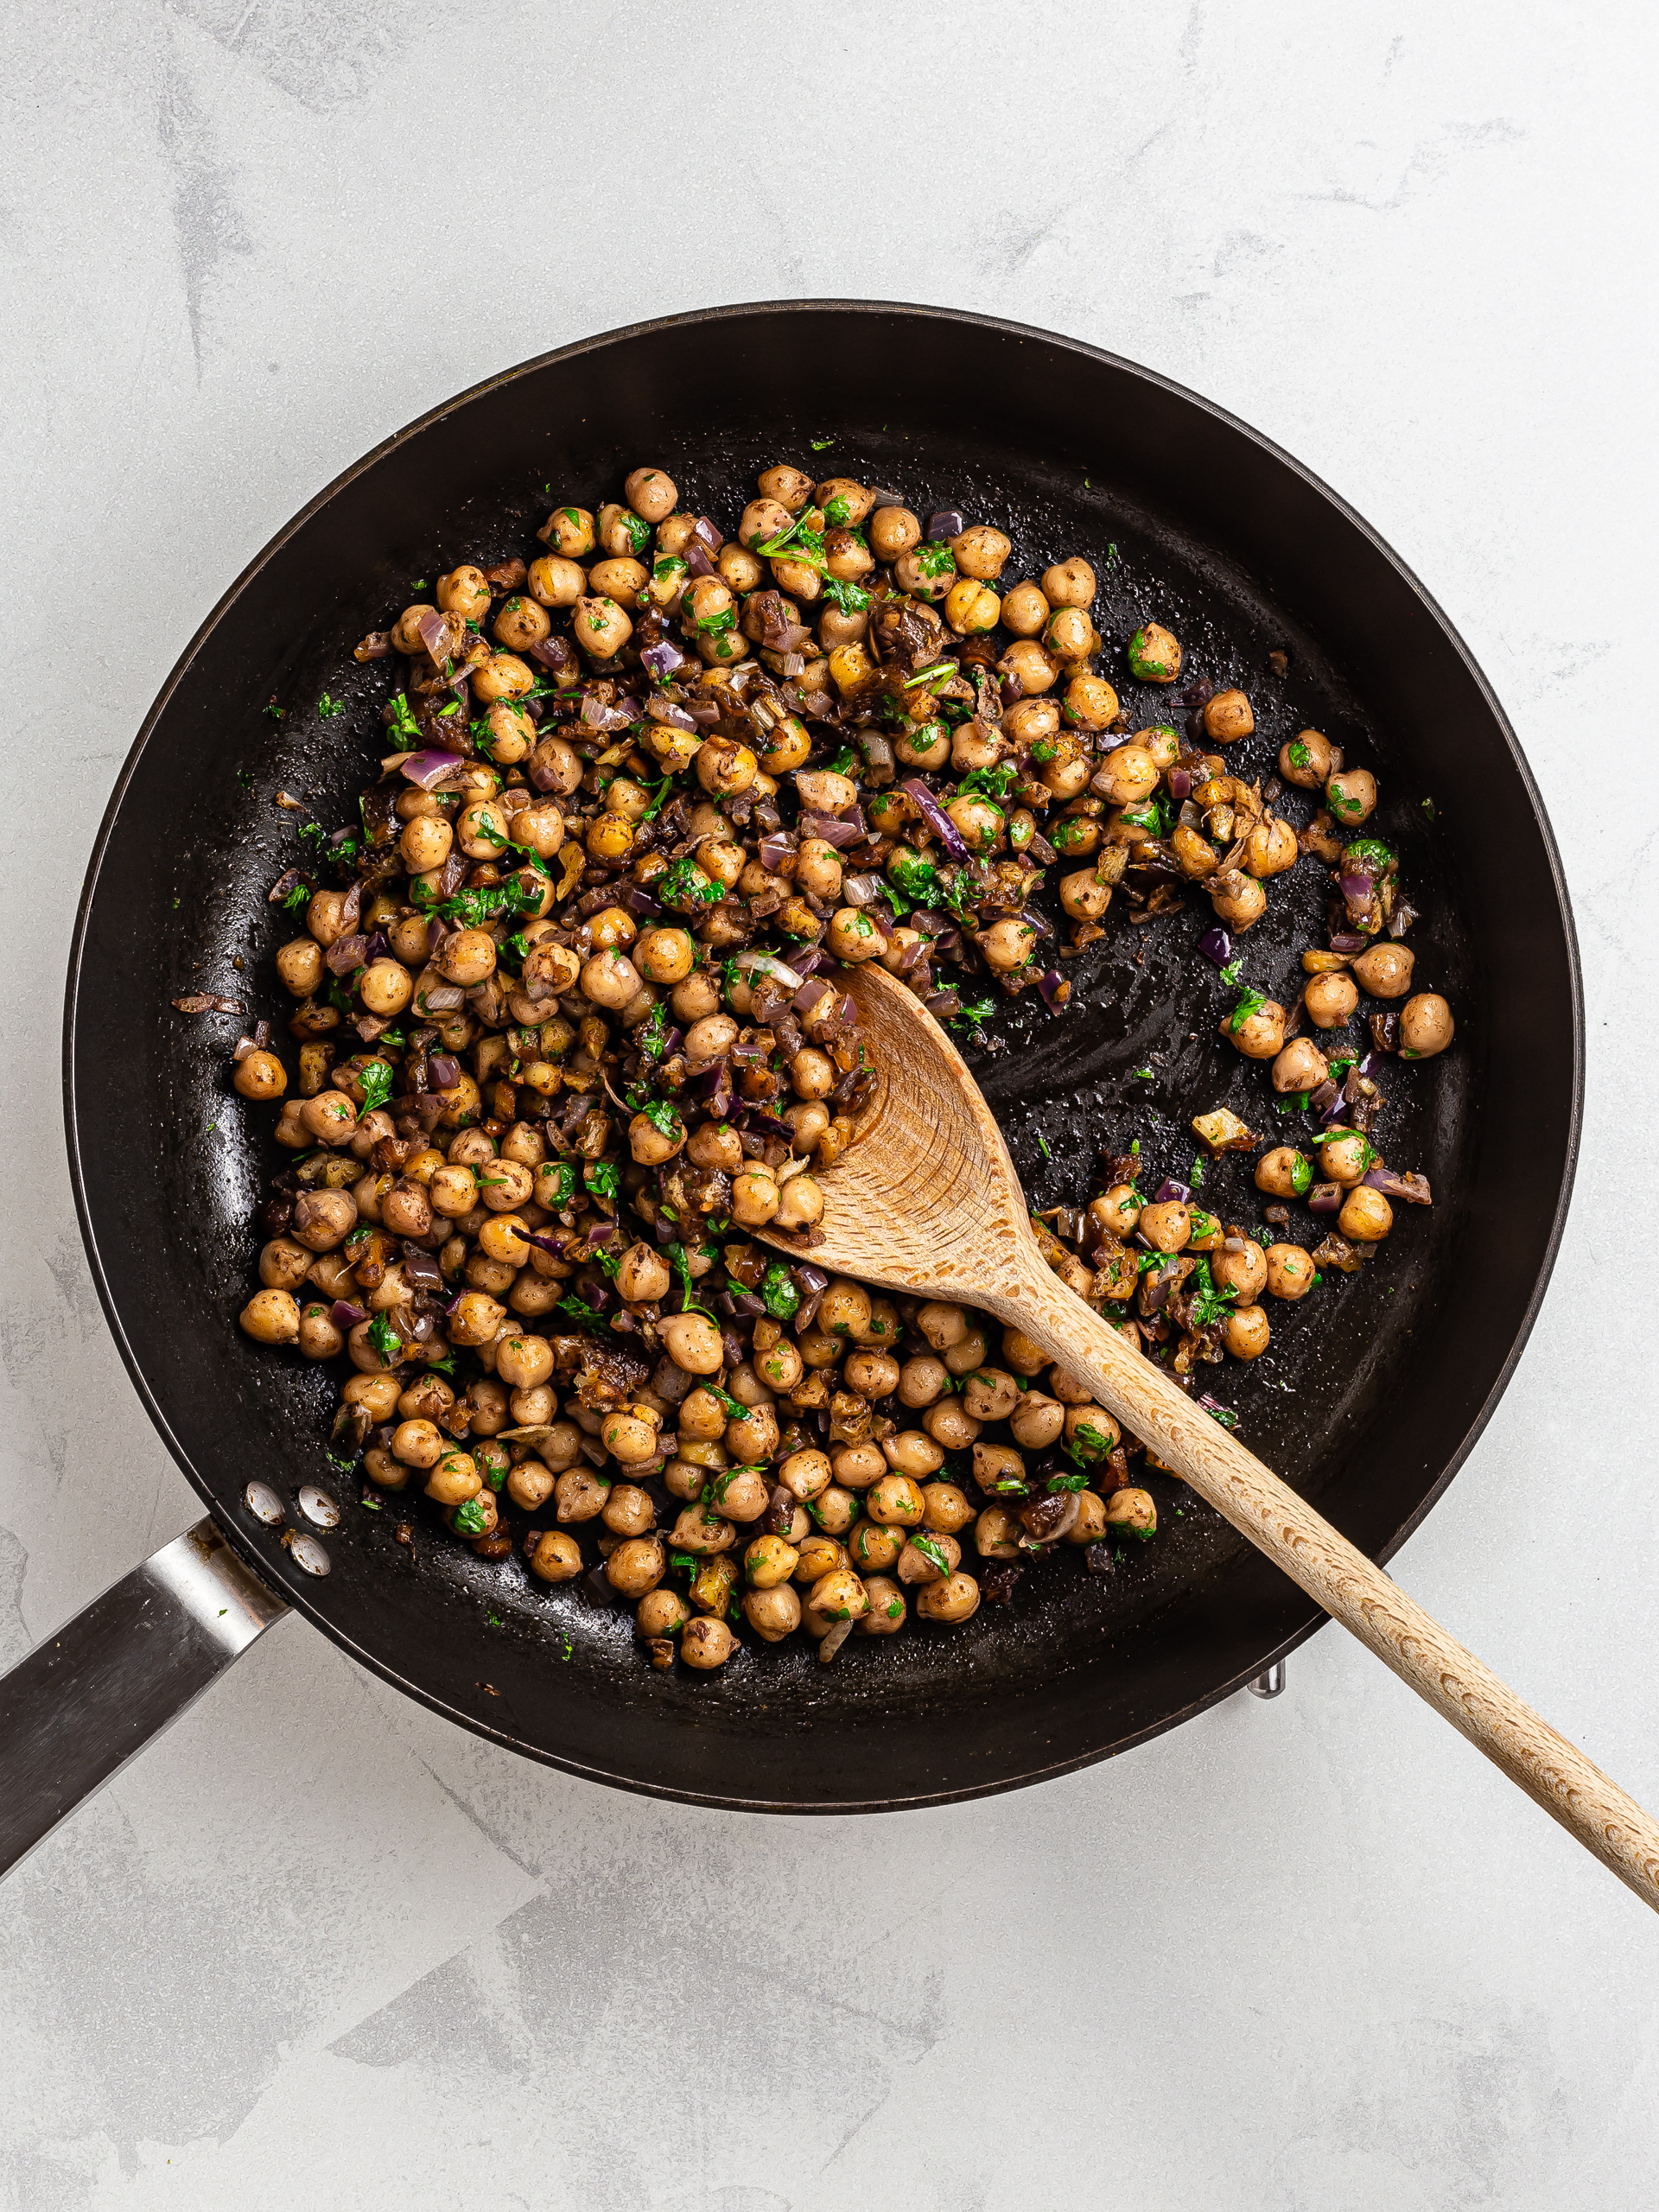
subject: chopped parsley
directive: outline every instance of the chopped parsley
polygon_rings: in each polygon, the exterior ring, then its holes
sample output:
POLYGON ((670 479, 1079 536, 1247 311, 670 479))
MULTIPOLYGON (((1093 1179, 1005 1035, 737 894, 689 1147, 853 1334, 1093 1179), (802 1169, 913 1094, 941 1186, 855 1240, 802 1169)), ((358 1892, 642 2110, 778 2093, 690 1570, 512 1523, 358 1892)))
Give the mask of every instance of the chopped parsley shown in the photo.
POLYGON ((560 1300, 556 1310, 567 1315, 580 1325, 594 1327, 602 1327, 606 1325, 602 1316, 585 1300, 571 1293, 560 1300))
POLYGON ((823 451, 831 447, 835 442, 831 436, 820 439, 813 439, 809 442, 812 451, 823 451))
POLYGON ((823 580, 822 595, 824 600, 833 605, 843 614, 851 614, 864 611, 870 603, 870 592, 853 582, 826 574, 823 580))
POLYGON ((345 702, 336 701, 326 691, 320 696, 317 704, 317 713, 320 719, 326 720, 335 718, 346 713, 345 702))
POLYGON ((663 1137, 671 1141, 681 1141, 684 1135, 684 1125, 676 1109, 665 1100, 653 1100, 641 1109, 643 1116, 663 1137))
POLYGON ((799 1308, 801 1299, 799 1289, 789 1268, 779 1261, 773 1261, 769 1265, 758 1293, 768 1314, 779 1321, 791 1319, 799 1308))
POLYGON ((1310 765, 1311 754, 1308 747, 1299 740, 1292 742, 1287 748, 1287 758, 1291 765, 1299 768, 1306 768, 1310 765))
POLYGON ((394 738, 410 744, 418 743, 420 734, 417 720, 406 695, 400 692, 393 696, 390 702, 391 715, 391 728, 394 738))
POLYGON ((584 1180, 588 1190, 602 1198, 614 1198, 618 1191, 620 1171, 617 1163, 601 1160, 587 1163, 584 1169, 584 1180))
POLYGON ((909 1538, 911 1547, 933 1567, 943 1578, 949 1579, 955 1572, 948 1555, 934 1536, 919 1531, 909 1538))
POLYGON ((706 904, 717 902, 722 896, 721 887, 708 876, 690 855, 672 862, 654 881, 655 893, 663 901, 671 905, 695 900, 706 904))
POLYGON ((996 802, 1005 800, 1011 788, 1020 781, 1020 772, 1014 764, 1006 762, 991 768, 973 770, 962 778, 958 786, 958 796, 972 794, 982 796, 996 802))
POLYGON ((389 1365, 400 1360, 404 1351, 402 1342, 386 1314, 383 1313, 375 1317, 367 1329, 367 1338, 383 1362, 389 1365))
POLYGON ((912 556, 921 575, 931 578, 954 573, 956 569, 955 556, 949 544, 935 541, 930 541, 918 545, 912 556))
POLYGON ((1197 1260, 1192 1279, 1191 1311, 1194 1326, 1203 1328, 1225 1320, 1237 1295, 1235 1287, 1219 1290, 1214 1281, 1208 1260, 1201 1255, 1197 1260))
POLYGON ((474 1496, 458 1505, 454 1512, 453 1524, 457 1532, 470 1535, 478 1535, 485 1533, 488 1525, 488 1516, 480 1496, 474 1496))
POLYGON ((372 1060, 360 1071, 359 1081, 362 1094, 362 1112, 365 1116, 384 1106, 391 1092, 394 1077, 392 1069, 387 1062, 378 1058, 372 1060))
POLYGON ((1228 1021, 1229 1033, 1236 1035, 1241 1031, 1245 1022, 1268 1003, 1266 994, 1247 988, 1237 1001, 1228 1021))

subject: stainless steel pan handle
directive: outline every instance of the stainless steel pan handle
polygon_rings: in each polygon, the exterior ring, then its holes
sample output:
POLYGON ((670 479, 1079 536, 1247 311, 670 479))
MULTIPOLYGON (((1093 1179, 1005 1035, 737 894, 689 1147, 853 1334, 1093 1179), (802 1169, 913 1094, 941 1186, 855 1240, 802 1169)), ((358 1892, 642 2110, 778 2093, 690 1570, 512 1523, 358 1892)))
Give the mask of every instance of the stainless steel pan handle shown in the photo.
POLYGON ((27 1855, 66 1816, 166 1728, 247 1648, 290 1609, 240 1561, 212 1519, 203 1519, 112 1586, 0 1678, 0 1877, 27 1855))

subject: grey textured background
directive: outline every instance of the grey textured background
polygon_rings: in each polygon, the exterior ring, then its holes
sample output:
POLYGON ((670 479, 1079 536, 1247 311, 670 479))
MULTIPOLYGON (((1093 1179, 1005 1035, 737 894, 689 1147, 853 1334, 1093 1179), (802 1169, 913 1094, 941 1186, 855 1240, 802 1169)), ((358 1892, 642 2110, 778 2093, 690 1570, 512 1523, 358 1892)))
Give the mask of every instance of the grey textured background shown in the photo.
MULTIPOLYGON (((1210 394, 1286 444, 1357 504, 1440 596, 1514 715, 1560 832, 1587 963, 1591 1092, 1577 1200, 1555 1283, 1517 1380, 1471 1464, 1395 1567, 1408 1586, 1636 1793, 1659 1805, 1651 1423, 1654 817, 1644 707, 1654 588, 1652 15, 1634 5, 996 4, 844 1, 832 10, 346 0, 7 0, 0 165, 8 645, 4 1148, 0 1661, 15 1656, 195 1510, 136 1404, 95 1308, 62 1163, 56 1072, 60 978, 81 868, 110 785, 152 692, 221 588, 297 505, 389 430, 494 368, 592 330, 714 301, 836 292, 963 304, 1050 325, 1128 353, 1210 394)), ((29 2209, 678 2205, 685 2212, 787 2212, 855 2196, 939 2208, 1560 2208, 1651 2201, 1656 2014, 1652 1919, 1335 1630, 1295 1658, 1279 1704, 1240 1700, 1116 1764, 1004 1801, 885 1821, 753 1823, 631 1800, 535 1770, 447 1728, 290 1622, 0 1894, 0 2202, 29 2209)))

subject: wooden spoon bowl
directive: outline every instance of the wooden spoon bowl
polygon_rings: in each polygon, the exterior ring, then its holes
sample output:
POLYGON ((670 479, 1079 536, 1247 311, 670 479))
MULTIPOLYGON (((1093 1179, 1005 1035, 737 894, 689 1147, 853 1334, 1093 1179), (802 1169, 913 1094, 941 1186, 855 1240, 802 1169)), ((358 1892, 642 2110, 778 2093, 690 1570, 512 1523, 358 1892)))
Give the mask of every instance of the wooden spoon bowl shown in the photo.
POLYGON ((1088 1385, 1107 1409, 1459 1730, 1656 1910, 1659 1907, 1659 1825, 1401 1591, 1395 1583, 1198 1405, 1169 1375, 1059 1281, 1043 1259, 1002 1135, 950 1039, 901 983, 871 963, 845 977, 874 1058, 877 1081, 854 1143, 821 1178, 826 1207, 812 1262, 899 1294, 963 1301, 1018 1327, 1088 1385))

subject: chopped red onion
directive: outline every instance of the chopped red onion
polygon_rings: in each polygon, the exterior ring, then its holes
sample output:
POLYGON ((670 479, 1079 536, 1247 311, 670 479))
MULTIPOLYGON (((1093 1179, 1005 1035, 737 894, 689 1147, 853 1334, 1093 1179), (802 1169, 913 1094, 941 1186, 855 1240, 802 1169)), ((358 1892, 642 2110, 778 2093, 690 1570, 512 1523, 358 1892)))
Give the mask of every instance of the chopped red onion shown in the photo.
POLYGON ((271 1031, 269 1020, 262 1019, 256 1022, 252 1033, 252 1044, 255 1050, 264 1050, 270 1048, 271 1031))
POLYGON ((867 833, 861 820, 857 823, 823 815, 804 813, 801 818, 802 835, 817 838, 837 848, 845 848, 861 842, 867 833))
POLYGON ((880 887, 880 879, 873 874, 859 873, 844 876, 842 887, 842 894, 846 903, 855 908, 867 907, 878 898, 880 887))
POLYGON ((645 711, 649 717, 660 724, 689 732, 694 732, 700 727, 686 708, 658 696, 648 702, 645 711))
POLYGON ((365 1308, 353 1302, 341 1299, 334 1301, 330 1310, 329 1318, 333 1325, 340 1330, 349 1330, 368 1319, 365 1308))
POLYGON ((792 857, 797 849, 798 841, 793 833, 779 830, 763 836, 758 845, 758 856, 764 869, 772 874, 781 874, 788 860, 792 857))
POLYGON ((237 1040, 232 1054, 233 1063, 239 1064, 256 1050, 261 1049, 251 1037, 243 1036, 237 1040))
POLYGON ((708 516, 698 516, 694 525, 693 536, 703 544, 710 554, 718 554, 725 542, 719 530, 708 516))
POLYGON ((926 525, 927 540, 935 543, 944 543, 961 535, 964 526, 963 515, 960 511, 947 510, 938 512, 929 516, 926 525))
POLYGON ((804 1333, 815 1319, 823 1296, 829 1287, 829 1277, 821 1270, 808 1264, 798 1264, 791 1271, 802 1294, 802 1300, 794 1318, 794 1326, 798 1335, 804 1333))
POLYGON ((456 849, 447 857, 438 871, 438 890, 440 897, 446 899, 453 897, 460 888, 470 867, 470 862, 464 854, 456 849))
POLYGON ((583 694, 581 712, 581 721, 588 728, 608 732, 627 728, 633 718, 621 704, 607 705, 590 691, 583 694))
POLYGON ((1227 931, 1218 926, 1213 926, 1204 932, 1198 941, 1197 950, 1219 969, 1228 964, 1231 958, 1233 950, 1232 941, 1227 931))
POLYGON ((428 1060, 429 1081, 435 1090, 443 1091, 454 1089, 459 1081, 461 1071, 458 1060, 450 1055, 434 1055, 428 1060))
POLYGON ((686 710, 698 727, 705 728, 711 727, 718 722, 720 716, 719 704, 712 700, 694 700, 688 704, 686 710))
POLYGON ((550 636, 528 647, 528 656, 556 673, 575 665, 573 648, 566 639, 557 636, 550 636))
POLYGON ((958 993, 952 988, 931 994, 922 1001, 925 1009, 939 1020, 948 1020, 960 1014, 961 1003, 958 993))
POLYGON ((623 892, 621 902, 627 911, 636 915, 655 918, 661 917, 665 910, 644 885, 630 883, 623 892))
POLYGON ((1046 1001, 1052 1009, 1058 1009, 1065 1005, 1071 994, 1071 984, 1056 969, 1051 969, 1039 977, 1038 987, 1046 1001))
POLYGON ((325 963, 334 976, 341 976, 365 963, 365 950, 368 939, 359 932, 336 938, 324 954, 325 963))
POLYGON ((455 766, 455 753, 446 750, 426 750, 409 754, 399 764, 401 772, 411 782, 424 791, 432 791, 455 766))
POLYGON ((690 539, 683 550, 689 572, 694 579, 715 575, 718 573, 707 551, 695 538, 690 539))
POLYGON ((1327 939, 1331 951, 1344 955, 1354 955, 1364 951, 1369 940, 1362 935, 1349 933, 1335 933, 1327 939))
POLYGON ((805 979, 800 973, 777 957, 761 950, 746 950, 736 953, 735 964, 739 969, 772 976, 792 991, 798 992, 804 988, 805 979))
POLYGON ((1192 788, 1192 772, 1187 769, 1178 766, 1171 767, 1166 772, 1166 779, 1171 796, 1179 802, 1184 802, 1189 798, 1192 788))
POLYGON ((955 859, 966 860, 969 857, 969 848, 932 791, 920 777, 912 777, 904 780, 900 787, 917 806, 930 827, 955 859))
POLYGON ((436 664, 448 656, 454 642, 449 622, 442 613, 433 609, 423 613, 417 623, 419 633, 432 661, 436 664))
POLYGON ((665 639, 641 651, 640 664, 654 678, 664 679, 675 671, 686 664, 686 656, 672 640, 665 639))
POLYGON ((779 671, 785 679, 798 677, 806 666, 805 657, 798 652, 790 652, 784 654, 779 671))
POLYGON ((1375 880, 1370 874, 1359 872, 1344 873, 1339 879, 1339 887, 1345 899, 1352 906, 1363 906, 1369 903, 1375 893, 1375 880))
POLYGON ((832 986, 820 977, 813 977, 805 982, 796 994, 791 1003, 796 1013, 804 1017, 810 1014, 832 989, 832 986))
POLYGON ((1399 939, 1419 917, 1418 911, 1406 900, 1401 899, 1396 905, 1388 924, 1388 933, 1391 939, 1399 939))
POLYGON ((1192 1188, 1184 1183, 1173 1179, 1166 1179, 1155 1192, 1153 1203, 1157 1204, 1178 1201, 1183 1204, 1190 1204, 1192 1197, 1192 1188))
POLYGON ((1379 1166, 1370 1170, 1362 1179, 1363 1184, 1390 1197, 1421 1205, 1432 1205, 1431 1187, 1427 1178, 1417 1173, 1398 1173, 1379 1166))
POLYGON ((1020 910, 1017 918, 1031 930, 1039 941, 1054 935, 1052 925, 1041 914, 1034 909, 1020 910))
POLYGON ((600 1245, 610 1243, 620 1233, 620 1224, 615 1219, 599 1219, 584 1224, 583 1233, 589 1245, 600 1245))
POLYGON ((1040 833, 1033 830, 1027 842, 1026 849, 1029 855, 1039 865, 1046 868, 1057 863, 1058 856, 1054 848, 1040 833))
POLYGON ((1314 1185, 1309 1194, 1307 1202, 1311 1211, 1319 1213, 1334 1213, 1339 1211, 1344 1198, 1344 1185, 1334 1182, 1323 1182, 1314 1185))

